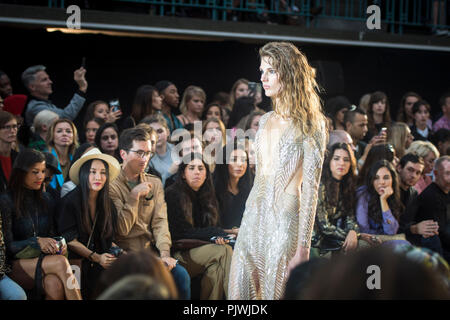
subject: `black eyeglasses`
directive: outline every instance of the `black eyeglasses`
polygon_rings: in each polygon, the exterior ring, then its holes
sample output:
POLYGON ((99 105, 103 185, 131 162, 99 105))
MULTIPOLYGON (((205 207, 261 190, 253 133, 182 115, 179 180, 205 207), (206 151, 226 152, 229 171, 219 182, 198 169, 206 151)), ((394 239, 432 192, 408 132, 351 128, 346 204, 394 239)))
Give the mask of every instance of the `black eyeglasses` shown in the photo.
POLYGON ((138 154, 138 156, 142 158, 150 156, 152 153, 153 152, 149 151, 146 152, 142 150, 137 150, 137 151, 129 149, 128 151, 134 152, 134 153, 138 154))
POLYGON ((5 129, 9 131, 12 130, 18 130, 20 127, 21 126, 17 124, 15 125, 9 125, 1 127, 0 129, 5 129))

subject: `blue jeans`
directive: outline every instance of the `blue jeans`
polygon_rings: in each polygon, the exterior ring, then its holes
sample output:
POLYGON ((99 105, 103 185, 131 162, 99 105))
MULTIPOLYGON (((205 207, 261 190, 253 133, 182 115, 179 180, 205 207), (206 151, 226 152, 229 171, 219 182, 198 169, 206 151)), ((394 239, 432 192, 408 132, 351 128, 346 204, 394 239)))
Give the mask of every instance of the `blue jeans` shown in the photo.
POLYGON ((0 300, 27 300, 27 297, 23 289, 15 282, 5 275, 0 281, 0 300))
POLYGON ((174 279, 174 281, 178 290, 180 300, 190 300, 191 298, 191 280, 189 275, 186 269, 182 266, 178 264, 171 270, 171 273, 174 279))

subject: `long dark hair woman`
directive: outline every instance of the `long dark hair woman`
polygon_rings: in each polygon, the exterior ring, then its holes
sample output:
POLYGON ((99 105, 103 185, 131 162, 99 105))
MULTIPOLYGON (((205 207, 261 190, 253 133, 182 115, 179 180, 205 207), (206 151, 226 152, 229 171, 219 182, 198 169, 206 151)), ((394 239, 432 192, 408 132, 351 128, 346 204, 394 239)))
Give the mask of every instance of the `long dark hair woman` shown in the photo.
POLYGON ((221 225, 227 232, 237 234, 245 208, 245 204, 253 184, 253 179, 250 171, 249 158, 245 148, 245 142, 239 143, 236 138, 232 143, 224 147, 222 152, 223 156, 221 163, 216 165, 216 169, 214 173, 214 185, 219 206, 221 225))
POLYGON ((228 235, 219 225, 219 216, 217 202, 208 165, 202 159, 202 155, 197 153, 189 153, 183 157, 182 162, 179 166, 177 180, 171 186, 166 189, 165 195, 170 233, 176 247, 179 242, 186 239, 197 240, 203 244, 192 248, 176 248, 173 257, 178 259, 181 265, 186 268, 192 278, 202 274, 200 299, 222 299, 227 290, 232 251, 231 247, 226 244, 230 241, 225 239, 228 235), (207 244, 212 240, 216 244, 207 244), (216 236, 216 240, 211 239, 216 236))
POLYGON ((103 153, 110 155, 116 158, 120 163, 122 160, 119 153, 119 130, 116 124, 112 123, 105 123, 97 130, 95 138, 95 144, 99 150, 103 153))
POLYGON ((358 224, 360 228, 361 232, 377 235, 396 235, 399 225, 399 218, 403 211, 403 207, 400 198, 399 184, 397 174, 391 163, 385 160, 380 160, 372 165, 365 179, 365 184, 357 189, 357 202, 356 215, 358 224))
POLYGON ((318 193, 318 201, 314 229, 314 235, 312 241, 312 246, 319 249, 321 253, 340 250, 344 252, 356 249, 358 244, 359 230, 356 220, 355 214, 356 166, 356 161, 350 146, 346 143, 334 143, 328 151, 323 165, 321 181, 318 193))
POLYGON ((116 259, 114 254, 109 253, 114 241, 114 232, 117 215, 114 205, 109 197, 109 182, 115 179, 120 171, 120 166, 117 160, 111 156, 102 153, 95 147, 86 153, 72 165, 69 173, 71 180, 78 186, 61 200, 61 214, 59 218, 59 229, 67 241, 69 248, 73 254, 73 258, 84 258, 82 264, 82 294, 85 299, 91 298, 91 294, 95 288, 95 284, 102 270, 107 269, 116 259))
POLYGON ((57 235, 54 220, 55 204, 47 193, 43 193, 43 184, 45 176, 45 157, 41 152, 31 149, 26 149, 17 156, 10 179, 7 193, 0 196, 0 206, 2 210, 2 216, 7 253, 12 260, 12 267, 11 278, 26 290, 35 289, 35 293, 38 299, 43 292, 47 299, 58 299, 80 300, 81 296, 78 283, 73 274, 68 261, 64 255, 68 247, 53 238, 57 235))

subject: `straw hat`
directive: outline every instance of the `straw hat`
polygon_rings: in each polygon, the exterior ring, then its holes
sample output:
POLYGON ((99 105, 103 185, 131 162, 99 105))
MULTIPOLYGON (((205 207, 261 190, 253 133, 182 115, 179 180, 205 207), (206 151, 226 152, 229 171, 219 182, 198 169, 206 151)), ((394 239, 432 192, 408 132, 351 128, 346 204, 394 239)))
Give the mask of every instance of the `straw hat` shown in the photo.
POLYGON ((103 153, 97 148, 93 148, 87 152, 80 157, 71 167, 69 172, 69 176, 72 182, 78 185, 79 183, 79 173, 80 169, 84 163, 88 161, 93 159, 97 159, 102 160, 108 163, 109 169, 109 176, 110 182, 114 180, 120 173, 120 165, 118 161, 113 157, 109 155, 103 153))

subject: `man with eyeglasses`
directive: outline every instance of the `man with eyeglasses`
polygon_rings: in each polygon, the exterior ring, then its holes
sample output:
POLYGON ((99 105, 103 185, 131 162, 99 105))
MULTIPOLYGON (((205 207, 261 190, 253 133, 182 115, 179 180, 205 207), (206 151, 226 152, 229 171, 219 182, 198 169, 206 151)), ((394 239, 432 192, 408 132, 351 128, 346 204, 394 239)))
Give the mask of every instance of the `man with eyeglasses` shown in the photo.
POLYGON ((166 203, 164 197, 164 190, 160 179, 155 176, 144 173, 151 155, 151 137, 143 128, 131 128, 123 131, 119 140, 120 155, 123 160, 122 169, 119 175, 110 185, 110 196, 113 201, 118 213, 116 232, 116 240, 118 245, 126 251, 139 251, 143 249, 152 249, 158 254, 173 276, 181 299, 190 299, 190 277, 186 270, 170 256, 171 238, 168 226, 166 203))
POLYGON ((0 165, 0 194, 6 190, 10 175, 12 171, 12 165, 18 153, 13 149, 13 145, 16 141, 18 129, 19 127, 16 119, 14 115, 8 112, 4 111, 0 111, 0 165))

